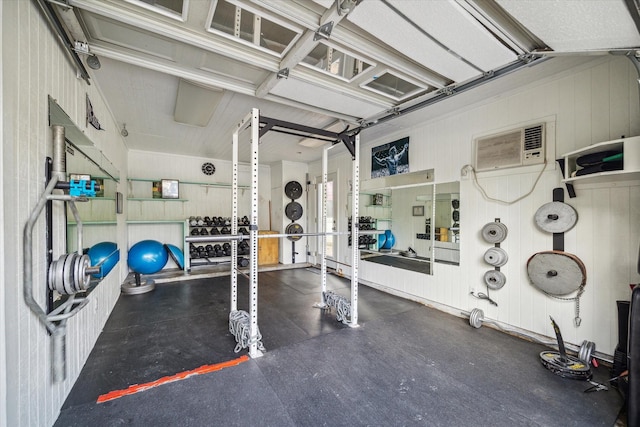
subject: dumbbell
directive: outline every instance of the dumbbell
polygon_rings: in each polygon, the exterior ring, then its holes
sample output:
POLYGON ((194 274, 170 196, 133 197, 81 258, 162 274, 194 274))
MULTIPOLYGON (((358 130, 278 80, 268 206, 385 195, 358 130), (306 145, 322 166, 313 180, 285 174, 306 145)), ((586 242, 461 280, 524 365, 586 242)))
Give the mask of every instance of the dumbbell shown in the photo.
POLYGON ((245 267, 249 266, 249 260, 245 258, 242 257, 238 259, 238 266, 241 267, 245 267))
POLYGON ((194 216, 190 216, 189 219, 189 225, 191 226, 195 226, 197 225, 197 221, 195 217, 194 216))
POLYGON ((231 231, 229 227, 225 226, 220 230, 221 235, 222 234, 231 234, 231 231))
POLYGON ((209 233, 207 229, 203 227, 203 228, 200 229, 200 235, 207 236, 205 235, 209 235, 209 233))
POLYGON ((204 218, 204 222, 206 226, 211 226, 211 222, 212 222, 210 217, 209 216, 205 216, 204 218))
POLYGON ((224 253, 220 244, 215 244, 213 248, 214 248, 214 252, 216 257, 219 257, 224 255, 224 253))
POLYGON ((190 231, 190 235, 196 236, 194 235, 199 235, 200 233, 199 229, 195 228, 190 231))
POLYGON ((218 228, 214 227, 212 228, 211 229, 211 233, 209 234, 214 235, 218 235, 220 234, 220 230, 219 232, 218 228))
POLYGON ((204 225, 204 221, 202 217, 201 216, 197 216, 196 218, 196 222, 198 226, 202 226, 204 225))

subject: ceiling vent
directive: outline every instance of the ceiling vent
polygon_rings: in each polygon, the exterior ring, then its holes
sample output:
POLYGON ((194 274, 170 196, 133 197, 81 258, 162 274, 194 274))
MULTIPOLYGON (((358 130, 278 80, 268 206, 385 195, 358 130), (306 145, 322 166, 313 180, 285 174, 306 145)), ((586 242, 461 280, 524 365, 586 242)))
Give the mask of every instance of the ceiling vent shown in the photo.
POLYGON ((484 171, 545 163, 545 123, 535 125, 514 129, 509 131, 482 137, 475 139, 474 143, 475 157, 475 171, 484 171))

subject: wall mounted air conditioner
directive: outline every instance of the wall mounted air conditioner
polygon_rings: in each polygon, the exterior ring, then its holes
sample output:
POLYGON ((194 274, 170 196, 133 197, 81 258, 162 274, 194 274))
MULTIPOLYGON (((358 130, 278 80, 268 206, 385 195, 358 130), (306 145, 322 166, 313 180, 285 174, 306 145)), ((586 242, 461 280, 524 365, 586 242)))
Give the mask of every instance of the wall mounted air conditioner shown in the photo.
POLYGON ((474 139, 474 167, 477 172, 530 165, 541 164, 545 162, 545 124, 541 123, 474 139))

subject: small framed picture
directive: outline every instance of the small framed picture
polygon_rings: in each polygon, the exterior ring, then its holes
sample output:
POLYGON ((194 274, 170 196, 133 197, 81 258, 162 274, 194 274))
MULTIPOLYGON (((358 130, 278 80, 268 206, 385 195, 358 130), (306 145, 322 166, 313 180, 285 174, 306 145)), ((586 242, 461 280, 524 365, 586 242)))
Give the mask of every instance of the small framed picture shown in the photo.
POLYGON ((161 186, 162 198, 177 199, 179 198, 179 181, 177 180, 161 179, 161 186))
POLYGON ((420 206, 413 206, 413 216, 424 216, 424 206, 422 205, 418 205, 420 206))

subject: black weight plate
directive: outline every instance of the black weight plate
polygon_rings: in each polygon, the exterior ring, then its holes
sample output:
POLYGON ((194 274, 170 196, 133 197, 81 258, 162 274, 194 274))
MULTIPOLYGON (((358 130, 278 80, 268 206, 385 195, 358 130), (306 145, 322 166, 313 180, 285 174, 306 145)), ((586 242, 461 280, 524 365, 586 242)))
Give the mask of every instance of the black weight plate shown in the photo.
MULTIPOLYGON (((301 234, 305 231, 303 231, 303 227, 299 224, 295 223, 291 223, 286 227, 285 232, 287 234, 301 234)), ((294 241, 300 240, 301 236, 287 236, 288 239, 294 241)))
POLYGON ((303 213, 303 209, 302 206, 297 202, 293 201, 289 203, 288 203, 285 208, 285 216, 293 221, 295 221, 301 218, 303 213))
POLYGON ((285 193, 290 199, 295 200, 302 196, 302 187, 300 183, 296 181, 289 181, 285 186, 285 193))

